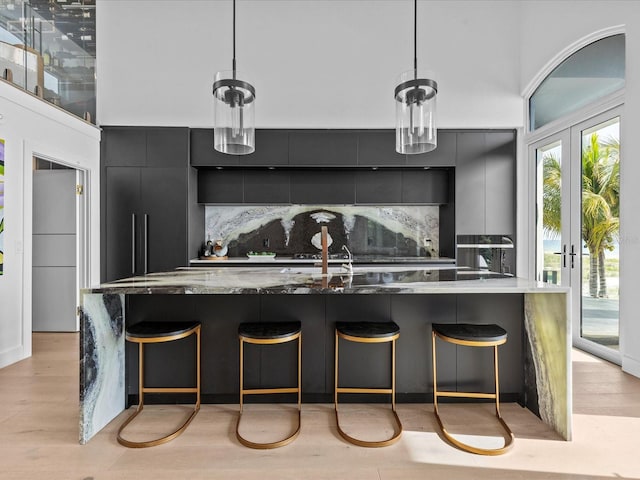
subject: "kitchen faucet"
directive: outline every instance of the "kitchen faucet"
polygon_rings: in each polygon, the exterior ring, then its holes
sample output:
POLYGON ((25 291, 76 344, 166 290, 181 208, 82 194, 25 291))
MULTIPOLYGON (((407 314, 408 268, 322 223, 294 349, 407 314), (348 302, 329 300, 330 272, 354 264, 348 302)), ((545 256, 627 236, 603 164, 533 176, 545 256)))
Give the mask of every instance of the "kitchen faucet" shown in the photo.
POLYGON ((346 245, 347 244, 343 244, 342 249, 346 251, 348 255, 348 264, 344 263, 340 266, 348 272, 346 273, 352 274, 353 272, 352 259, 353 259, 352 254, 346 245))

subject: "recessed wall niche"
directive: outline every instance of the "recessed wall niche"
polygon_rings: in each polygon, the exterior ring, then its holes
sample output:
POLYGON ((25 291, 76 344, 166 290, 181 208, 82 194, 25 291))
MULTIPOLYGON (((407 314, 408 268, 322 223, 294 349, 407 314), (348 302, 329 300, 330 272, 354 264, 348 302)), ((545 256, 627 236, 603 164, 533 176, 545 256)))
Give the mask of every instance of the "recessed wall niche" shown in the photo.
POLYGON ((205 206, 205 240, 221 240, 228 248, 229 256, 243 256, 250 251, 268 251, 283 255, 291 255, 297 253, 315 253, 319 251, 318 233, 323 225, 327 225, 330 238, 329 253, 339 253, 345 244, 355 255, 378 255, 424 257, 439 255, 439 206, 368 206, 338 205, 326 206, 316 205, 244 206, 205 206))

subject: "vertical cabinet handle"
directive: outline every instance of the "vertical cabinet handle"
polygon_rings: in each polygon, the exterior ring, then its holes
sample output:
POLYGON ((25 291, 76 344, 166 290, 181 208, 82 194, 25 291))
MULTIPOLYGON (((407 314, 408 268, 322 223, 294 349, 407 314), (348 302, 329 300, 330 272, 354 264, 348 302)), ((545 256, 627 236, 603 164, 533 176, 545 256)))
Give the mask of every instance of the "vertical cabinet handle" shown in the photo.
POLYGON ((144 263, 144 274, 146 275, 148 272, 148 214, 144 214, 144 255, 143 259, 144 263))
POLYGON ((131 216, 132 220, 131 229, 131 242, 132 240, 131 248, 132 268, 131 266, 132 275, 136 275, 136 215, 134 212, 131 216))

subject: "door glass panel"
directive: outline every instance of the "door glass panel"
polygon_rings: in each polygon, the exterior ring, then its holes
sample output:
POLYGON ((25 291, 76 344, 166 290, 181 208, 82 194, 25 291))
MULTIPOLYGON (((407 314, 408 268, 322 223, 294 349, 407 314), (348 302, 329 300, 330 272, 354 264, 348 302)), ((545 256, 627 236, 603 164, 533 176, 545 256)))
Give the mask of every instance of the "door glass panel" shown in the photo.
POLYGON ((536 149, 537 171, 537 233, 536 276, 539 281, 557 284, 561 284, 561 262, 563 257, 561 249, 563 244, 561 236, 562 228, 561 208, 562 186, 562 146, 559 140, 536 149))
POLYGON ((619 346, 619 241, 620 143, 620 119, 617 117, 581 132, 582 187, 581 200, 582 224, 581 228, 582 244, 582 285, 581 337, 607 347, 618 350, 619 346))

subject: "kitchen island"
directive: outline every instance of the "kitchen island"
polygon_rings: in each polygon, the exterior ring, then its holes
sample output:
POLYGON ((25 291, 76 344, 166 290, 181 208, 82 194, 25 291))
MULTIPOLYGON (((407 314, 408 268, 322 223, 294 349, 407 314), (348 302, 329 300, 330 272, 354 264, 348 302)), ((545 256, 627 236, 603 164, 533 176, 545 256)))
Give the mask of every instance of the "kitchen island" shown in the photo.
MULTIPOLYGON (((303 328, 303 398, 305 402, 332 402, 334 331, 335 321, 394 320, 402 329, 397 346, 397 396, 399 402, 432 402, 430 323, 499 323, 509 332, 509 342, 500 348, 502 401, 517 401, 534 412, 568 441, 571 437, 571 331, 566 288, 485 272, 442 267, 417 268, 413 266, 355 266, 350 274, 338 265, 329 267, 329 274, 323 277, 317 267, 294 266, 284 267, 196 267, 114 281, 82 292, 80 394, 81 398, 80 443, 85 443, 136 398, 137 358, 131 345, 125 345, 124 326, 150 318, 198 320, 202 322, 202 402, 238 402, 238 324, 247 321, 301 320, 303 328)), ((492 389, 492 357, 443 344, 439 382, 440 388, 492 389)), ((340 373, 345 382, 373 386, 388 382, 389 369, 385 354, 366 359, 367 378, 361 378, 350 372, 349 364, 366 361, 361 349, 343 350, 347 366, 340 373)), ((272 356, 277 364, 263 361, 258 350, 254 352, 247 380, 269 384, 287 382, 296 372, 274 366, 290 363, 287 350, 272 356)), ((159 366, 162 373, 178 364, 176 371, 189 370, 193 347, 187 343, 155 357, 151 351, 148 361, 159 366)), ((150 382, 167 381, 161 376, 148 378, 150 382)))

